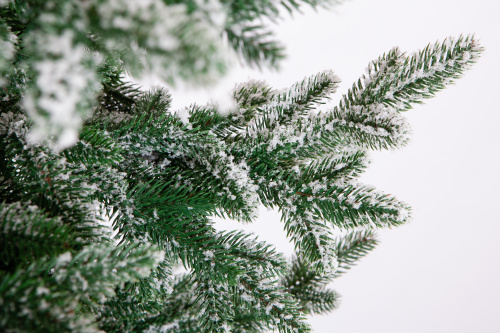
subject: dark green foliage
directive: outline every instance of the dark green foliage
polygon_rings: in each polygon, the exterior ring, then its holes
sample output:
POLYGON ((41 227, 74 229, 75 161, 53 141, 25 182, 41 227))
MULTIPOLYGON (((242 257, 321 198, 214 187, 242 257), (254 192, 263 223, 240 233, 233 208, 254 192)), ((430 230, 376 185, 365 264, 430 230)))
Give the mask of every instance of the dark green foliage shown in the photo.
POLYGON ((290 270, 286 276, 280 281, 289 293, 299 300, 301 310, 307 313, 314 313, 319 314, 332 311, 337 307, 339 297, 337 293, 331 290, 325 288, 330 279, 330 275, 320 275, 299 257, 293 257, 292 264, 290 270))
POLYGON ((284 48, 275 41, 269 41, 269 37, 274 37, 271 32, 264 30, 265 28, 259 25, 249 25, 241 28, 239 33, 232 29, 227 29, 225 30, 228 40, 233 48, 251 65, 260 66, 263 60, 267 61, 267 65, 277 68, 278 62, 284 58, 284 48))
POLYGON ((61 255, 51 260, 42 260, 24 269, 19 268, 12 273, 4 275, 0 287, 2 306, 0 310, 0 324, 3 330, 10 331, 35 331, 39 332, 70 331, 89 331, 96 326, 92 315, 93 309, 101 300, 114 294, 114 287, 126 281, 134 280, 149 274, 147 267, 156 265, 159 258, 153 249, 146 246, 130 246, 126 248, 103 244, 99 246, 85 247, 73 259, 69 252, 61 255))
POLYGON ((351 268, 360 259, 369 253, 369 251, 373 250, 378 243, 375 236, 374 232, 370 230, 358 231, 350 232, 337 243, 335 251, 336 251, 338 260, 339 266, 335 273, 331 277, 337 277, 341 275, 351 268))
POLYGON ((409 219, 409 206, 356 180, 368 165, 368 149, 384 149, 404 146, 408 130, 401 113, 449 84, 476 60, 481 50, 471 36, 430 46, 409 57, 394 49, 369 65, 369 70, 333 110, 315 112, 335 91, 341 80, 330 71, 321 72, 278 92, 263 82, 252 81, 238 85, 232 93, 237 106, 225 114, 212 105, 193 105, 183 110, 170 110, 171 96, 164 87, 147 91, 127 82, 126 74, 156 71, 168 82, 181 78, 204 82, 224 71, 227 63, 220 51, 223 36, 248 64, 277 66, 284 52, 270 37, 260 18, 276 19, 280 10, 296 11, 304 3, 316 8, 336 1, 151 1, 18 1, 0 2, 0 71, 2 75, 0 99, 0 332, 261 332, 272 329, 281 332, 310 332, 304 315, 326 313, 337 307, 339 296, 326 285, 346 271, 376 245, 372 229, 402 225, 409 219), (252 222, 260 205, 280 211, 284 228, 296 251, 291 266, 273 247, 242 231, 221 231, 215 228, 214 217, 252 222))
POLYGON ((28 264, 41 258, 55 257, 68 249, 71 238, 69 228, 56 218, 49 218, 40 212, 37 206, 22 206, 17 202, 9 204, 0 203, 0 210, 2 213, 0 216, 0 242, 3 246, 0 249, 0 270, 5 271, 10 271, 14 269, 18 266, 24 267, 28 264))
POLYGON ((333 273, 327 274, 320 274, 309 266, 304 260, 299 257, 294 257, 288 273, 281 279, 280 283, 291 294, 299 300, 302 312, 320 314, 332 311, 338 306, 339 300, 339 295, 334 291, 327 288, 327 284, 348 270, 377 245, 377 241, 373 230, 362 230, 360 231, 353 231, 337 239, 334 248, 338 263, 338 267, 333 273))

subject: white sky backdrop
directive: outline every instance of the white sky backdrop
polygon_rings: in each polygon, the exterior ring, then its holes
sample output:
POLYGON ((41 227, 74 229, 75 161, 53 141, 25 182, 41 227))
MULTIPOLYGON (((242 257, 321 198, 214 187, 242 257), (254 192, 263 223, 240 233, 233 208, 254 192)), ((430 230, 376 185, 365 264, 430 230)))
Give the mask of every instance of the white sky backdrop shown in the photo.
MULTIPOLYGON (((177 107, 195 102, 202 103, 232 89, 234 84, 251 78, 264 79, 279 89, 325 69, 333 69, 343 80, 339 96, 363 73, 369 61, 396 46, 409 53, 423 48, 430 42, 461 34, 474 33, 486 50, 482 58, 461 80, 421 106, 416 107, 407 113, 414 132, 412 142, 402 150, 372 154, 373 163, 362 180, 409 203, 414 210, 412 223, 398 228, 379 232, 381 244, 352 270, 336 281, 333 287, 343 296, 341 307, 330 315, 313 317, 310 321, 316 333, 336 332, 343 333, 413 332, 440 333, 500 332, 500 193, 499 158, 500 130, 499 87, 500 69, 500 0, 351 0, 333 10, 305 10, 303 15, 283 15, 286 19, 274 28, 287 48, 288 57, 280 72, 259 72, 238 67, 212 91, 188 93, 172 91, 174 102, 177 107)), ((290 251, 276 213, 263 211, 259 221, 249 228, 284 251, 290 251)), ((235 222, 225 224, 224 228, 242 228, 235 222)))

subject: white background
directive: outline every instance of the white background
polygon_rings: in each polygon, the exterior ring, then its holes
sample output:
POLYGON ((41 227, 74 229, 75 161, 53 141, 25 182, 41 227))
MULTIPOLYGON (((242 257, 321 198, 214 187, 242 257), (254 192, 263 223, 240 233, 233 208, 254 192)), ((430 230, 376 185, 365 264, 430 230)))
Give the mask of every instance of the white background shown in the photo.
MULTIPOLYGON (((412 222, 396 229, 379 231, 381 244, 354 268, 331 286, 343 296, 340 308, 329 315, 315 316, 310 320, 315 332, 364 333, 420 332, 441 333, 500 332, 500 194, 499 158, 500 130, 499 88, 500 67, 500 2, 496 0, 352 0, 331 10, 304 10, 304 15, 284 15, 285 19, 274 28, 287 48, 288 57, 279 72, 259 72, 237 67, 215 90, 189 94, 173 91, 175 106, 185 105, 195 101, 201 102, 233 87, 235 83, 245 81, 249 78, 264 79, 277 88, 282 88, 324 69, 333 69, 343 80, 339 96, 363 73, 369 61, 396 46, 410 52, 423 48, 430 42, 473 32, 486 49, 482 58, 461 80, 421 106, 417 106, 407 114, 414 131, 411 143, 402 150, 372 153, 373 163, 362 180, 409 203, 414 209, 412 222)), ((260 220, 248 229, 254 230, 283 251, 289 252, 291 248, 284 238, 278 215, 272 212, 262 212, 260 220)), ((224 223, 224 228, 242 228, 236 222, 224 223)))

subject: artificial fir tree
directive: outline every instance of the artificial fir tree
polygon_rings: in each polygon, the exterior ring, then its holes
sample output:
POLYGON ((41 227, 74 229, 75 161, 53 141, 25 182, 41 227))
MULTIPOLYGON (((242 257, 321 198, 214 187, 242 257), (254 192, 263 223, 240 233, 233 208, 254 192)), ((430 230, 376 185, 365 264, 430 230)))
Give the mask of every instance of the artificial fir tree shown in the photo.
MULTIPOLYGON (((376 245, 373 229, 406 223, 410 208, 394 198, 356 181, 367 166, 367 150, 402 147, 409 131, 402 113, 449 84, 476 60, 481 50, 472 36, 447 39, 408 56, 395 48, 369 64, 368 71, 332 110, 316 112, 316 108, 335 92, 340 79, 327 70, 280 91, 254 80, 235 87, 233 95, 236 107, 223 114, 213 105, 193 105, 182 111, 170 110, 170 94, 162 88, 146 92, 124 81, 124 71, 135 75, 158 71, 169 83, 181 79, 202 83, 223 72, 229 63, 223 51, 228 44, 250 64, 275 66, 284 53, 258 19, 276 18, 280 8, 272 1, 127 1, 116 0, 4 1, 0 1, 0 69, 2 73, 0 107, 0 332, 96 332, 260 332, 271 329, 287 332, 309 332, 304 314, 329 312, 337 306, 338 295, 325 287, 376 245), (215 216, 251 223, 260 204, 280 211, 287 236, 295 243, 296 253, 290 264, 272 247, 243 232, 219 232, 210 219, 215 216), (117 233, 114 239, 104 221, 111 220, 117 233), (174 275, 173 268, 181 262, 187 272, 174 275)), ((299 1, 281 1, 289 11, 299 8, 299 1)), ((336 2, 313 0, 302 2, 318 6, 336 2)))

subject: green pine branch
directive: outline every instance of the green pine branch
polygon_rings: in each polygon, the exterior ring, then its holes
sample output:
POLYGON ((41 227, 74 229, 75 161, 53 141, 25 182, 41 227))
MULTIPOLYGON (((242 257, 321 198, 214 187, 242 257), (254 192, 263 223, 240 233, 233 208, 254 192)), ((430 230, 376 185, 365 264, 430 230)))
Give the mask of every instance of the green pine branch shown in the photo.
POLYGON ((225 34, 229 43, 236 52, 243 58, 245 62, 251 66, 255 66, 259 68, 263 65, 273 68, 277 68, 279 63, 285 58, 284 51, 284 47, 280 45, 280 43, 275 40, 274 34, 261 25, 246 25, 239 27, 230 27, 225 29, 225 34))
POLYGON ((475 63, 483 50, 473 36, 461 36, 456 39, 447 39, 443 42, 428 46, 424 49, 407 57, 396 48, 369 64, 368 71, 344 96, 339 106, 330 113, 325 113, 316 119, 311 135, 323 135, 323 128, 336 129, 345 133, 354 145, 374 149, 386 149, 400 147, 406 143, 409 130, 405 120, 399 113, 410 109, 413 104, 421 103, 449 85, 462 75, 465 70, 475 63))
POLYGON ((340 276, 353 267, 362 258, 368 254, 368 252, 373 250, 378 243, 374 231, 370 230, 354 230, 338 240, 335 251, 336 250, 339 267, 331 278, 335 278, 340 276))
POLYGON ((12 271, 19 267, 23 269, 39 259, 54 257, 69 250, 70 245, 75 243, 74 237, 71 233, 69 228, 56 218, 50 218, 36 206, 22 205, 18 202, 8 204, 0 203, 0 242, 2 246, 0 249, 0 271, 7 272, 12 271))
POLYGON ((155 267, 163 258, 163 254, 150 247, 133 245, 126 248, 101 245, 84 248, 73 257, 68 251, 49 261, 39 261, 30 265, 27 269, 19 269, 12 273, 3 276, 0 285, 0 292, 2 303, 8 305, 0 307, 0 329, 7 331, 18 330, 48 332, 58 331, 79 332, 98 332, 94 318, 89 311, 92 307, 97 306, 98 302, 114 295, 114 287, 126 281, 132 281, 148 275, 151 268, 155 267))
POLYGON ((252 20, 264 16, 272 19, 276 19, 280 12, 280 10, 285 10, 292 14, 296 11, 300 12, 301 9, 305 6, 309 6, 313 8, 328 8, 343 2, 343 0, 291 0, 277 1, 263 0, 241 1, 229 1, 225 0, 224 2, 229 4, 230 16, 236 21, 252 20))
POLYGON ((326 288, 327 283, 330 282, 332 274, 318 274, 318 272, 310 267, 300 256, 293 257, 291 266, 287 274, 281 278, 280 283, 283 287, 299 301, 301 311, 306 314, 321 314, 330 312, 338 307, 340 296, 334 291, 326 288))
POLYGON ((216 105, 196 106, 171 112, 171 96, 164 88, 145 92, 124 80, 123 72, 143 73, 162 65, 165 79, 187 78, 200 82, 226 70, 219 38, 224 34, 246 63, 277 65, 283 52, 258 19, 275 18, 281 9, 295 11, 308 4, 315 7, 336 1, 231 1, 210 3, 221 16, 214 15, 206 2, 156 1, 145 7, 138 3, 53 1, 13 2, 0 9, 0 44, 0 68, 6 79, 0 97, 0 331, 25 331, 188 332, 210 331, 257 332, 275 330, 282 332, 309 332, 304 314, 329 312, 337 307, 339 296, 326 285, 345 272, 377 244, 371 229, 401 225, 409 219, 409 207, 392 196, 356 182, 368 164, 368 149, 398 148, 406 142, 409 131, 402 113, 447 86, 475 61, 482 50, 471 36, 432 45, 410 56, 394 49, 371 63, 366 73, 332 110, 315 112, 336 90, 340 80, 330 71, 321 72, 278 92, 264 82, 251 81, 234 87, 235 108, 223 115, 216 105), (218 232, 211 218, 215 216, 251 222, 259 205, 279 209, 286 234, 295 244, 297 255, 288 269, 283 257, 267 244, 244 232, 218 232), (172 268, 180 262, 187 272, 178 278, 172 268), (335 238, 338 228, 349 230, 345 237, 335 238), (110 237, 111 229, 102 223, 113 224, 116 246, 110 237), (59 66, 69 59, 69 66, 59 66))

